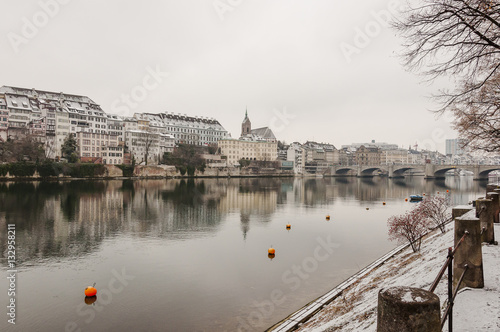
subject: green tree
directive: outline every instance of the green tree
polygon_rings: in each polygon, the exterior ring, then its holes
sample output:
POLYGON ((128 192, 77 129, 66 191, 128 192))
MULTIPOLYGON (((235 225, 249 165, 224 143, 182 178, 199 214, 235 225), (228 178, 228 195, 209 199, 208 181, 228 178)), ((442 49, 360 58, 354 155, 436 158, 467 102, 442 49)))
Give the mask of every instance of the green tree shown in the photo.
POLYGON ((74 157, 76 154, 77 146, 77 142, 73 135, 73 134, 70 133, 65 139, 61 148, 62 156, 67 159, 71 162, 73 162, 73 161, 69 159, 73 159, 74 161, 74 157))
POLYGON ((250 165, 251 161, 246 159, 241 159, 237 162, 239 163, 241 167, 246 167, 250 165))
POLYGON ((181 170, 185 169, 188 170, 188 175, 194 175, 194 169, 204 171, 205 167, 205 163, 201 155, 205 152, 203 147, 187 144, 179 144, 172 153, 165 152, 162 159, 162 164, 172 165, 176 166, 176 167, 181 170))

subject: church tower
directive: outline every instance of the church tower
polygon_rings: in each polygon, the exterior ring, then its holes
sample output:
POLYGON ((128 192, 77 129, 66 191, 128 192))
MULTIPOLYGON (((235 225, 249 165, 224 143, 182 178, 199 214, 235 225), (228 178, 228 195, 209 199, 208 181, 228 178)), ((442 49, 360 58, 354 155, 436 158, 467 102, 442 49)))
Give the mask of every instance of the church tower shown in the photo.
POLYGON ((245 117, 242 123, 242 128, 241 137, 252 134, 251 133, 251 123, 248 117, 247 111, 246 109, 245 116, 245 117))

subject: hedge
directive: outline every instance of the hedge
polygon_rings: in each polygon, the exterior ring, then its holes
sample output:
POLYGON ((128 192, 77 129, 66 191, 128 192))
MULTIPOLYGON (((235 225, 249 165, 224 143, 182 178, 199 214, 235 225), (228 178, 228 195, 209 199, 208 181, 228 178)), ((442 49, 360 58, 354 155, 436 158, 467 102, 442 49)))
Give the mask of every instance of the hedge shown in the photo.
POLYGON ((51 161, 44 161, 43 163, 39 164, 20 162, 5 164, 0 164, 0 176, 6 176, 8 172, 11 176, 20 177, 30 177, 34 176, 36 170, 42 178, 53 176, 57 176, 61 174, 68 176, 81 178, 84 177, 97 177, 105 174, 105 166, 101 164, 79 164, 59 163, 51 161))
POLYGON ((9 174, 13 176, 20 177, 30 177, 34 175, 36 169, 36 165, 35 164, 20 162, 16 162, 18 163, 11 163, 9 166, 9 174))
POLYGON ((79 178, 84 177, 95 177, 103 175, 105 172, 105 166, 101 164, 88 164, 85 163, 81 164, 68 164, 69 168, 69 174, 71 177, 75 177, 79 178))
POLYGON ((37 165, 37 170, 40 176, 42 177, 57 176, 63 172, 63 167, 61 164, 51 161, 46 160, 48 161, 45 161, 41 164, 37 165))
POLYGON ((0 164, 0 176, 6 176, 9 171, 9 168, 10 164, 0 164))

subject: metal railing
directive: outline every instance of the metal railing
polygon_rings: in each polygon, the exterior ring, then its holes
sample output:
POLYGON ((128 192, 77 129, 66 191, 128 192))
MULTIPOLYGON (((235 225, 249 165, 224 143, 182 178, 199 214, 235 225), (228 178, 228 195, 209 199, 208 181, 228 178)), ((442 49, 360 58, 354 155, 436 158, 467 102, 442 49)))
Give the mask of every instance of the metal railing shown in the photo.
POLYGON ((461 245, 465 238, 470 233, 466 231, 462 237, 454 248, 449 247, 448 252, 447 259, 445 263, 439 272, 436 278, 432 284, 429 290, 430 292, 434 292, 445 271, 448 270, 448 302, 447 306, 444 311, 443 315, 441 319, 441 330, 448 319, 448 331, 451 332, 453 331, 453 307, 454 301, 465 274, 468 269, 468 265, 466 263, 464 266, 464 270, 457 283, 455 290, 453 290, 453 262, 454 256, 456 252, 461 245))

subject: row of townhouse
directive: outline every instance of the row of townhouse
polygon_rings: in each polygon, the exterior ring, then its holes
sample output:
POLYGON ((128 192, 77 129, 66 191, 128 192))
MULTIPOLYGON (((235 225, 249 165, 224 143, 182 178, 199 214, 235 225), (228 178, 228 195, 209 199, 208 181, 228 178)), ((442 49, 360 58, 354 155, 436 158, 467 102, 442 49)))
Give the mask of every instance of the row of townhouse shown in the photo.
POLYGON ((311 173, 322 173, 331 166, 336 165, 384 165, 407 164, 421 164, 431 162, 437 164, 442 163, 444 156, 436 152, 424 151, 420 151, 399 148, 394 144, 381 143, 375 144, 355 144, 336 149, 334 145, 330 144, 307 141, 303 144, 295 142, 285 147, 285 153, 283 159, 294 163, 294 170, 296 174, 311 173))
POLYGON ((105 113, 99 105, 89 98, 84 96, 7 86, 2 86, 0 90, 0 141, 23 138, 28 135, 44 144, 47 158, 57 159, 62 157, 61 148, 69 134, 73 134, 77 141, 79 157, 85 160, 114 164, 122 164, 127 151, 139 162, 157 163, 165 152, 172 152, 176 143, 203 145, 215 144, 221 139, 229 137, 228 133, 216 119, 203 117, 192 117, 185 115, 170 113, 153 114, 149 113, 136 113, 131 117, 105 113))

